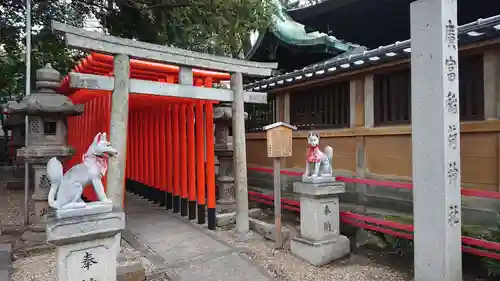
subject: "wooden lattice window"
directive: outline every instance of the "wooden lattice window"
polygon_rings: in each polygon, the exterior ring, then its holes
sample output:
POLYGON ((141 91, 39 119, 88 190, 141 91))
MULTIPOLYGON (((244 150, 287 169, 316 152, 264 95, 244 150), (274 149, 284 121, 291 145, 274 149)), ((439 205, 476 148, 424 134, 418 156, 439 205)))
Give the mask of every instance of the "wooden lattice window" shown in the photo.
POLYGON ((277 104, 275 95, 268 95, 268 104, 245 104, 245 112, 247 112, 248 116, 246 123, 246 132, 255 132, 262 131, 263 127, 270 124, 277 122, 277 104))
MULTIPOLYGON (((411 78, 410 69, 405 69, 383 74, 376 74, 374 77, 374 123, 378 126, 384 125, 407 124, 411 124, 411 78)), ((460 104, 460 117, 461 121, 472 121, 484 119, 484 93, 483 70, 483 62, 482 55, 460 58, 459 63, 459 82, 460 104)))
POLYGON ((374 123, 376 126, 385 125, 408 124, 411 122, 411 80, 410 69, 405 69, 387 73, 374 75, 374 90, 373 94, 374 102, 374 123))
POLYGON ((338 128, 345 128, 350 126, 350 104, 349 81, 344 81, 317 88, 312 88, 305 90, 291 93, 290 98, 290 119, 291 123, 301 129, 315 129, 338 128))
POLYGON ((459 60, 459 82, 460 96, 459 94, 460 102, 460 117, 461 121, 471 121, 484 120, 484 94, 483 61, 483 55, 477 55, 475 56, 465 57, 459 60))

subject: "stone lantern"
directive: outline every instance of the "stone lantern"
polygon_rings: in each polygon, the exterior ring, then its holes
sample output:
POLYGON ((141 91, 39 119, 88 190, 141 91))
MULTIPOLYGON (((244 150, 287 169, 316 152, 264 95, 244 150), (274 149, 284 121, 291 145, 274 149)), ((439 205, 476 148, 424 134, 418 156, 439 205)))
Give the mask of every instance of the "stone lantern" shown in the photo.
MULTIPOLYGON (((231 104, 225 103, 221 103, 220 105, 214 108, 213 117, 215 125, 215 155, 219 163, 219 175, 217 179, 218 193, 217 208, 217 212, 224 213, 235 211, 236 203, 235 197, 234 182, 233 149, 233 138, 231 133, 232 123, 232 111, 231 104)), ((245 121, 248 116, 245 112, 245 121)))
POLYGON ((45 241, 45 226, 49 208, 47 200, 50 187, 50 182, 46 174, 46 164, 50 158, 55 157, 63 160, 72 155, 74 150, 66 144, 67 129, 66 126, 66 116, 77 115, 83 113, 83 107, 74 105, 70 99, 63 95, 56 93, 55 89, 59 87, 60 83, 60 75, 49 63, 43 68, 36 71, 36 86, 37 90, 28 95, 18 104, 10 104, 8 107, 8 113, 12 115, 18 114, 23 116, 28 115, 28 141, 24 147, 18 150, 17 156, 22 157, 29 163, 32 168, 32 177, 34 188, 33 198, 35 215, 30 230, 22 236, 24 240, 40 241, 45 241))
MULTIPOLYGON (((7 117, 3 124, 3 129, 11 131, 11 137, 7 143, 7 149, 8 149, 10 158, 14 160, 12 164, 14 168, 13 171, 14 181, 7 181, 7 188, 12 189, 24 189, 24 168, 25 170, 24 159, 21 157, 17 156, 17 151, 25 145, 25 116, 18 114, 14 114, 7 117)), ((18 104, 15 102, 10 102, 7 104, 18 104)))

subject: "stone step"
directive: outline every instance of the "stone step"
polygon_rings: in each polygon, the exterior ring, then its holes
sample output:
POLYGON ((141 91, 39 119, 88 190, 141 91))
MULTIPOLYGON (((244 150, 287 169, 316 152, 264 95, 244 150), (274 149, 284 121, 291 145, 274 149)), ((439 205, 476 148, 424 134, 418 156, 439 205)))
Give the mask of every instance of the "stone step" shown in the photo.
POLYGON ((9 281, 12 269, 12 248, 11 244, 7 243, 4 243, 0 244, 0 281, 9 281))

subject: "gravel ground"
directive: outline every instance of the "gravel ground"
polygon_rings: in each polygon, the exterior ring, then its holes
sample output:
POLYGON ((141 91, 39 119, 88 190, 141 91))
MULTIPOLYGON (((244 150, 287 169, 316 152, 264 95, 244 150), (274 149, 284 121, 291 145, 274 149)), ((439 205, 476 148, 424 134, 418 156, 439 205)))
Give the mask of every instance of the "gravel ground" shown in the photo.
MULTIPOLYGON (((286 250, 275 251, 271 242, 256 235, 244 246, 250 250, 246 254, 254 263, 268 270, 275 279, 281 281, 324 281, 328 280, 363 281, 411 281, 412 279, 410 271, 405 272, 401 270, 397 270, 381 264, 377 262, 369 256, 363 255, 352 254, 347 258, 322 267, 315 267, 292 255, 290 251, 286 250)), ((232 245, 237 245, 233 239, 231 231, 224 231, 222 230, 217 232, 219 236, 232 245)))
MULTIPOLYGON (((24 190, 14 190, 16 191, 7 190, 4 186, 0 186, 0 192, 3 194, 0 197, 0 225, 22 225, 24 221, 24 190)), ((30 207, 33 204, 29 204, 30 207)))

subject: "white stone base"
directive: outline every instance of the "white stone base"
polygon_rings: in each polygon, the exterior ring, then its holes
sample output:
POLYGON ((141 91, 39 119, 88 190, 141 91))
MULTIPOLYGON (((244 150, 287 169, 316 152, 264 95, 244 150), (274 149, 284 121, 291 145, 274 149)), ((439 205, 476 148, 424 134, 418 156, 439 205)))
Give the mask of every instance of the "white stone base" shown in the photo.
POLYGON ((112 203, 94 202, 90 203, 87 203, 85 207, 79 208, 66 209, 58 210, 56 212, 56 217, 59 219, 65 218, 82 216, 89 215, 93 215, 98 214, 107 213, 111 212, 113 207, 112 203))
POLYGON ((47 225, 47 241, 56 245, 57 259, 57 280, 62 281, 76 280, 116 281, 117 254, 120 248, 120 231, 125 228, 125 214, 121 212, 109 212, 111 213, 66 218, 49 221, 47 225))
POLYGON ((309 262, 310 263, 315 266, 322 266, 344 257, 350 253, 350 240, 346 237, 341 235, 333 239, 321 241, 312 241, 304 238, 298 237, 293 238, 291 242, 291 250, 294 255, 309 262))

